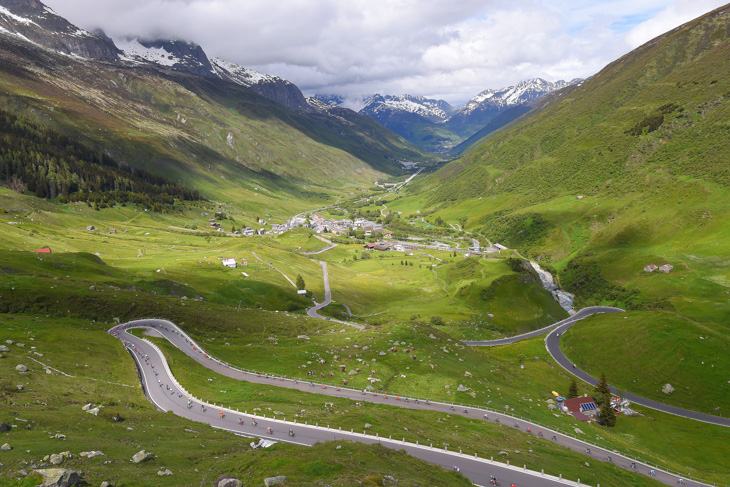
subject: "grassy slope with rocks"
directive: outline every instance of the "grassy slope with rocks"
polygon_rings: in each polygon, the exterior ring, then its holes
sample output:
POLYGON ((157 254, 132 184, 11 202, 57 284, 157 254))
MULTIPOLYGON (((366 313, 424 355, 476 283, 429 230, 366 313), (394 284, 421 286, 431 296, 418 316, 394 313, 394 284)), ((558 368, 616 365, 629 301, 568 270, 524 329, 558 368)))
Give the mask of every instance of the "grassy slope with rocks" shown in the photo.
MULTIPOLYGON (((730 75, 727 62, 730 32, 730 11, 722 8, 659 37, 619 59, 559 101, 520 125, 481 144, 461 159, 409 187, 411 195, 391 202, 388 209, 405 212, 415 207, 453 223, 466 217, 466 228, 511 247, 533 258, 551 265, 564 289, 577 294, 576 305, 611 304, 635 310, 645 332, 665 336, 669 350, 675 338, 660 331, 666 322, 673 328, 696 327, 717 338, 725 335, 730 314, 728 260, 730 229, 728 215, 729 155, 730 75), (644 265, 674 264, 671 274, 642 272, 644 265), (660 311, 661 320, 650 317, 660 311)), ((618 362, 601 361, 607 374, 624 375, 623 385, 633 392, 655 391, 658 383, 674 382, 677 357, 670 354, 634 354, 621 347, 637 370, 654 370, 650 386, 629 384, 618 362)), ((700 372, 694 379, 698 392, 712 390, 714 399, 676 402, 711 414, 719 397, 728 397, 730 384, 716 380, 713 374, 700 372)), ((598 335, 591 340, 574 341, 569 356, 588 358, 592 353, 591 344, 601 343, 606 357, 610 340, 598 335)), ((727 376, 730 365, 725 361, 715 365, 727 376)), ((620 327, 621 316, 603 318, 620 327)), ((674 404, 673 396, 662 398, 674 404)))
POLYGON ((82 480, 94 486, 106 480, 121 486, 150 485, 170 486, 211 484, 221 475, 237 476, 246 486, 261 485, 266 477, 286 474, 289 478, 288 485, 351 485, 361 479, 365 485, 382 485, 383 475, 391 475, 405 485, 426 484, 455 486, 471 484, 461 475, 377 446, 367 446, 350 442, 324 443, 308 448, 279 444, 263 450, 252 450, 247 439, 172 415, 159 413, 146 399, 137 385, 137 374, 133 361, 118 341, 105 333, 107 325, 76 320, 0 314, 3 341, 13 340, 0 364, 0 387, 1 421, 18 426, 0 435, 0 441, 10 443, 12 450, 2 452, 1 486, 30 487, 39 484, 40 476, 32 474, 31 465, 40 466, 45 455, 69 451, 75 456, 59 466, 83 472, 82 480), (154 454, 153 459, 141 464, 130 464, 131 456, 143 449, 154 454), (98 417, 81 410, 87 402, 102 406, 98 417), (80 457, 79 452, 99 450, 105 455, 88 459, 80 457), (22 375, 14 367, 21 362, 30 370, 22 375), (33 359, 52 367, 52 374, 45 373, 42 365, 33 359), (157 471, 169 469, 173 475, 158 476, 157 471), (121 423, 111 420, 116 412, 124 419, 121 423), (22 470, 31 473, 27 478, 18 474, 22 470), (57 434, 66 435, 63 439, 53 437, 57 434), (15 387, 19 384, 25 385, 22 391, 15 387), (84 347, 68 345, 82 343, 84 347))

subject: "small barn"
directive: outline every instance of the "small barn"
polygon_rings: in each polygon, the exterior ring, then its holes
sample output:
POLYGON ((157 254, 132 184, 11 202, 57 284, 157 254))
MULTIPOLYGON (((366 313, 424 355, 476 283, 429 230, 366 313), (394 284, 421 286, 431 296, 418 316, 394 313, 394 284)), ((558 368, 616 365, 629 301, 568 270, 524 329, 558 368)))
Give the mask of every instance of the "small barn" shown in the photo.
POLYGON ((579 397, 577 398, 567 399, 564 405, 573 416, 582 421, 589 421, 597 415, 599 411, 597 405, 592 397, 579 397))

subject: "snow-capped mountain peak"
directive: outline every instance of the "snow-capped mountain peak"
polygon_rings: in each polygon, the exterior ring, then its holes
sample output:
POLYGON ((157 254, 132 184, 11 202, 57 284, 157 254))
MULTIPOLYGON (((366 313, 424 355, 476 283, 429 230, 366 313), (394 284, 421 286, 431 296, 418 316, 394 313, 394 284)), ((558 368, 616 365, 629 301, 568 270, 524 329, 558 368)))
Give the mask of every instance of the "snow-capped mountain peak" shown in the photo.
POLYGON ((418 115, 427 119, 433 122, 441 122, 445 120, 454 112, 454 108, 445 101, 430 99, 420 96, 403 95, 399 96, 376 94, 367 102, 365 106, 360 112, 376 119, 395 113, 409 113, 418 115))
POLYGON ((197 44, 185 41, 160 39, 156 40, 143 40, 136 38, 124 38, 114 41, 123 51, 122 59, 130 62, 141 63, 153 63, 158 65, 207 77, 215 77, 216 74, 210 61, 201 47, 197 44))
POLYGON ((489 89, 482 92, 477 95, 458 110, 459 115, 467 115, 476 110, 488 106, 491 108, 505 108, 522 104, 544 95, 580 81, 581 80, 572 80, 568 82, 561 80, 554 82, 550 82, 540 78, 536 78, 522 81, 515 85, 499 89, 489 89))

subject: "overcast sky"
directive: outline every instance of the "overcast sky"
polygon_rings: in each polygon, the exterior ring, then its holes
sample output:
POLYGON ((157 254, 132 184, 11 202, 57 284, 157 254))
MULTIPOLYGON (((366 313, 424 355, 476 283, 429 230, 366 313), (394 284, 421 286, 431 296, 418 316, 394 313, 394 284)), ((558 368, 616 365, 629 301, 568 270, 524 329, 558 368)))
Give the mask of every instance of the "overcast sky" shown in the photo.
POLYGON ((102 27, 110 37, 175 38, 199 43, 211 57, 219 57, 262 72, 278 75, 296 83, 305 94, 338 94, 354 98, 375 93, 420 95, 443 99, 458 106, 485 89, 504 87, 528 78, 541 77, 551 81, 590 76, 615 59, 656 36, 724 4, 725 0, 404 0, 45 0, 56 12, 85 29, 102 27))

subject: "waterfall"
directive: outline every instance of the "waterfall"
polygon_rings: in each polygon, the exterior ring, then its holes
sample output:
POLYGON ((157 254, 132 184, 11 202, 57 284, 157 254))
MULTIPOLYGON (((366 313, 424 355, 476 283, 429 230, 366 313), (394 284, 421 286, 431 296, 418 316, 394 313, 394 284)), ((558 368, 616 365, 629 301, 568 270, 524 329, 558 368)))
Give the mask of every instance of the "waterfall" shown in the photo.
POLYGON ((535 262, 530 261, 531 265, 538 275, 542 284, 543 288, 551 292, 553 296, 563 309, 565 309, 570 315, 574 314, 573 304, 575 296, 559 288, 559 287, 554 281, 552 274, 544 270, 535 262))

